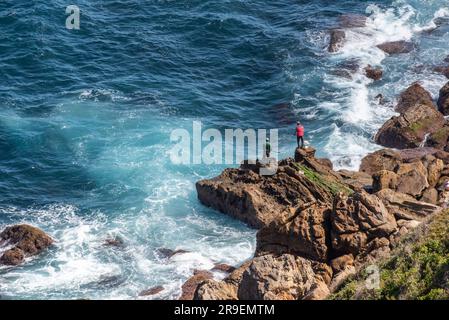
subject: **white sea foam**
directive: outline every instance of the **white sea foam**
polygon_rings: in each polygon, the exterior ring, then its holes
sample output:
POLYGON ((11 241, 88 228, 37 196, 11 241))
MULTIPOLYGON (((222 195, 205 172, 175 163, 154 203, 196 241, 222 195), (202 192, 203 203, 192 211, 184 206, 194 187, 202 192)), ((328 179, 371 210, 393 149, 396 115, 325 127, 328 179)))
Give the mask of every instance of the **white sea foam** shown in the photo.
MULTIPOLYGON (((385 63, 387 55, 376 46, 380 44, 391 41, 418 41, 417 37, 421 31, 434 28, 436 19, 447 16, 449 12, 448 8, 439 8, 426 19, 417 19, 418 10, 406 1, 395 1, 392 7, 386 8, 372 4, 367 7, 368 20, 365 27, 346 29, 346 37, 344 45, 338 53, 328 56, 337 64, 342 61, 356 61, 360 67, 351 78, 347 78, 330 74, 325 77, 326 83, 332 88, 336 89, 332 101, 321 101, 319 109, 335 112, 334 119, 339 120, 342 126, 333 125, 329 128, 332 132, 328 141, 324 148, 329 158, 336 162, 336 168, 346 168, 357 169, 361 159, 366 153, 380 148, 371 140, 375 133, 386 120, 394 114, 391 107, 399 93, 414 81, 420 80, 424 87, 436 95, 444 82, 444 77, 428 73, 426 75, 414 73, 411 67, 417 62, 412 61, 407 64, 404 71, 400 70, 398 66, 385 63), (364 69, 367 65, 382 66, 385 72, 385 78, 395 78, 395 72, 403 72, 402 77, 399 73, 400 81, 373 86, 373 81, 364 76, 364 69), (390 101, 390 106, 380 106, 374 97, 380 93, 390 101)), ((409 55, 402 55, 397 58, 408 59, 409 55)), ((412 57, 418 53, 411 53, 412 57)))

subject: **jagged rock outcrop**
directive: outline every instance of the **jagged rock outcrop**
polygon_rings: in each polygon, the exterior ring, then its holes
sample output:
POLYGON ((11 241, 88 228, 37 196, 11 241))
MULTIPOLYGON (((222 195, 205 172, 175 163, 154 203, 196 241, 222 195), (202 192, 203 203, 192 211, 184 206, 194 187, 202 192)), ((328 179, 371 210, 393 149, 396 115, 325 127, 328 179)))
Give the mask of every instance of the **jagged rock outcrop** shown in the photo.
POLYGON ((409 53, 415 49, 415 45, 411 42, 407 41, 395 41, 391 42, 387 42, 379 45, 377 47, 383 51, 390 55, 399 54, 409 53))
POLYGON ((332 198, 332 192, 336 192, 338 188, 345 188, 339 183, 338 175, 333 173, 329 168, 314 158, 314 149, 309 148, 297 152, 296 156, 301 158, 296 163, 290 158, 279 163, 278 172, 272 176, 262 176, 258 174, 256 169, 248 169, 247 165, 237 169, 226 169, 221 175, 216 178, 197 182, 196 186, 199 200, 204 204, 234 217, 245 222, 251 226, 259 229, 270 224, 273 220, 281 217, 285 211, 303 206, 307 204, 316 202, 329 203, 332 198))
POLYGON ((297 300, 303 298, 308 293, 315 281, 315 275, 310 261, 300 257, 288 254, 284 254, 280 256, 267 255, 254 258, 248 268, 244 272, 238 290, 238 298, 242 300, 297 300))
POLYGON ((198 284, 194 299, 323 299, 342 285, 347 277, 357 272, 358 268, 368 262, 387 257, 398 240, 427 217, 439 211, 439 206, 422 201, 436 202, 435 198, 439 199, 438 189, 445 179, 449 179, 449 155, 443 151, 431 148, 408 149, 396 151, 387 149, 376 151, 362 160, 361 172, 342 171, 336 172, 324 161, 316 158, 314 148, 296 149, 295 158, 280 161, 276 175, 263 177, 257 173, 257 167, 244 165, 239 169, 228 169, 215 179, 200 181, 197 185, 199 199, 215 208, 259 228, 255 256, 220 281, 210 279, 198 284))
POLYGON ((6 227, 0 234, 0 247, 8 247, 10 248, 4 251, 0 258, 0 264, 9 265, 18 265, 22 263, 26 257, 35 256, 53 244, 53 239, 40 229, 25 224, 6 227))
POLYGON ((440 91, 439 96, 438 103, 438 110, 445 115, 449 115, 449 81, 440 91))
POLYGON ((327 244, 329 229, 329 220, 331 212, 331 208, 326 205, 320 205, 315 202, 302 208, 297 209, 296 212, 287 212, 280 218, 273 220, 271 224, 261 229, 257 235, 257 244, 256 255, 261 255, 272 252, 277 254, 288 253, 294 253, 318 261, 327 261, 329 248, 327 244))
POLYGON ((346 255, 348 254, 357 255, 367 250, 369 243, 377 238, 386 238, 397 230, 397 225, 393 215, 388 211, 382 202, 378 197, 364 193, 356 193, 350 197, 340 196, 335 199, 334 204, 334 208, 331 217, 331 232, 332 250, 338 255, 346 255))
POLYGON ((403 92, 401 94, 397 105, 395 109, 397 112, 402 113, 407 112, 407 110, 414 106, 419 104, 434 107, 433 100, 431 94, 427 90, 422 87, 420 83, 415 82, 403 92))
POLYGON ((375 141, 381 145, 389 148, 404 149, 420 147, 425 140, 426 135, 434 133, 444 125, 445 121, 443 115, 434 107, 424 104, 416 104, 416 105, 409 107, 405 112, 393 117, 385 123, 375 136, 375 141))

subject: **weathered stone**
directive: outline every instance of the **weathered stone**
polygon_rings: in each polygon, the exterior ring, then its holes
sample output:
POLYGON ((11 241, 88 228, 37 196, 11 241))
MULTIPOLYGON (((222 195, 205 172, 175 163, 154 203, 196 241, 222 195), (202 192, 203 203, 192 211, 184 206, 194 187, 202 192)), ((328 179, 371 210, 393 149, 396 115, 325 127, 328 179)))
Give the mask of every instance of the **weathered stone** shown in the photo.
POLYGON ((194 270, 194 275, 187 280, 182 286, 182 294, 179 300, 193 300, 196 291, 198 286, 205 281, 213 278, 213 276, 211 272, 203 270, 194 270))
POLYGON ((399 98, 399 102, 395 108, 396 111, 400 113, 405 113, 411 108, 416 105, 425 105, 435 107, 433 101, 431 94, 425 89, 417 82, 415 82, 403 92, 401 94, 399 98))
POLYGON ((419 197, 425 189, 429 187, 427 179, 427 171, 422 162, 417 162, 413 163, 406 163, 398 165, 397 169, 395 170, 398 177, 396 192, 408 194, 414 197, 419 197))
POLYGON ((384 203, 390 213, 394 214, 394 215, 397 220, 401 219, 422 221, 424 219, 428 216, 434 214, 441 209, 437 206, 431 204, 419 201, 412 197, 412 196, 396 192, 390 189, 384 189, 376 193, 376 194, 384 203))
POLYGON ((326 206, 322 206, 313 204, 308 207, 302 209, 298 209, 294 214, 285 213, 283 217, 275 220, 268 226, 260 230, 257 235, 257 247, 256 252, 257 254, 290 252, 319 261, 327 261, 328 251, 326 235, 328 232, 326 228, 330 213, 330 208, 326 206))
POLYGON ((377 47, 383 51, 390 55, 408 53, 414 50, 415 49, 415 45, 411 42, 403 41, 395 41, 391 42, 387 42, 379 45, 377 47))
POLYGON ((441 113, 445 115, 449 115, 449 82, 440 90, 439 95, 439 97, 437 105, 438 105, 438 109, 441 113))
POLYGON ((437 184, 441 176, 441 172, 443 171, 444 167, 444 163, 443 161, 439 159, 435 159, 429 163, 427 167, 428 175, 428 182, 430 187, 435 187, 437 184))
POLYGON ((348 267, 348 266, 352 266, 354 263, 354 256, 351 254, 347 254, 334 259, 331 262, 331 266, 334 272, 334 273, 338 273, 342 271, 348 267))
POLYGON ((374 193, 379 191, 383 189, 391 189, 396 190, 396 189, 398 185, 398 175, 395 173, 391 171, 385 170, 383 170, 378 172, 373 175, 373 191, 374 193))
POLYGON ((23 224, 21 225, 17 225, 5 228, 0 234, 0 246, 11 246, 12 248, 3 253, 3 254, 0 258, 0 263, 10 265, 17 265, 23 262, 23 260, 27 257, 33 256, 38 254, 53 244, 53 239, 41 230, 29 225, 23 224))
POLYGON ((438 191, 434 188, 428 188, 423 192, 423 196, 421 197, 420 201, 436 205, 438 204, 438 191))
POLYGON ((324 282, 320 281, 316 281, 313 285, 311 289, 303 299, 304 300, 324 300, 330 295, 330 291, 329 288, 324 282))
POLYGON ((339 289, 348 278, 349 277, 356 274, 356 270, 354 266, 348 265, 344 270, 336 274, 333 278, 331 283, 329 287, 331 293, 332 293, 339 289))
POLYGON ((378 197, 361 192, 363 193, 356 193, 351 197, 337 197, 335 201, 333 213, 331 216, 331 225, 332 247, 334 252, 341 255, 350 254, 356 255, 366 248, 366 244, 372 239, 379 237, 386 237, 397 230, 397 225, 393 215, 389 213, 383 203, 378 197))
POLYGON ((394 116, 384 124, 375 136, 375 141, 381 145, 387 147, 400 149, 415 148, 421 146, 427 134, 431 134, 435 132, 443 126, 445 121, 443 115, 434 108, 430 106, 422 104, 418 104, 411 107, 404 113, 399 116, 394 116))
POLYGON ((238 298, 242 300, 297 300, 303 298, 311 289, 315 282, 314 273, 310 261, 293 255, 285 254, 280 256, 268 255, 254 258, 250 266, 244 273, 238 291, 238 298))
POLYGON ((381 149, 364 157, 361 162, 360 171, 368 174, 372 175, 382 170, 394 171, 394 170, 398 164, 402 163, 402 158, 400 153, 396 151, 388 149, 381 149))
POLYGON ((373 182, 373 180, 372 175, 369 174, 364 172, 344 170, 339 170, 338 172, 342 178, 342 181, 349 186, 354 190, 359 190, 363 189, 367 190, 372 188, 373 182))

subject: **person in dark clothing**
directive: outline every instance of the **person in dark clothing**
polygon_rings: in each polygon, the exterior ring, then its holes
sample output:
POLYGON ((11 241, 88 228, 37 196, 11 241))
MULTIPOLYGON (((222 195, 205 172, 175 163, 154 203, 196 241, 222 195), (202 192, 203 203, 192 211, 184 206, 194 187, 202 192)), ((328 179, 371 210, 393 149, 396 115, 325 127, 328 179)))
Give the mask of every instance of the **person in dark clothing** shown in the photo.
POLYGON ((304 128, 300 122, 298 120, 296 128, 297 146, 299 148, 304 148, 304 128))
POLYGON ((271 146, 269 138, 266 138, 265 149, 265 154, 268 159, 270 156, 271 150, 271 146))

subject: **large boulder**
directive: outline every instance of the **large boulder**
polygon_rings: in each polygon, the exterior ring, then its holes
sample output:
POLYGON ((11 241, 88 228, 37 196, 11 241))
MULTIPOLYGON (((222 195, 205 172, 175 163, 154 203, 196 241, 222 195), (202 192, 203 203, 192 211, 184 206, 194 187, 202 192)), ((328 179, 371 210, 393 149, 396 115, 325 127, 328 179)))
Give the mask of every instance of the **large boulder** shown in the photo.
POLYGON ((352 254, 355 256, 367 249, 367 244, 375 238, 387 237, 398 229, 395 218, 386 208, 382 202, 378 197, 363 192, 357 193, 350 197, 340 196, 335 199, 333 212, 331 216, 331 226, 332 248, 334 253, 339 255, 352 254))
POLYGON ((438 103, 438 110, 445 115, 449 115, 449 81, 440 91, 439 96, 438 103))
POLYGON ((397 106, 395 108, 396 111, 400 113, 404 113, 408 111, 412 107, 419 104, 434 107, 433 99, 430 93, 425 89, 417 82, 414 82, 411 86, 401 93, 397 106))
POLYGON ((399 164, 395 171, 398 177, 396 190, 400 193, 408 194, 414 197, 419 197, 425 189, 427 189, 429 186, 427 179, 427 170, 424 166, 422 162, 419 162, 399 164))
POLYGON ((0 247, 6 247, 10 249, 5 250, 0 258, 0 264, 9 265, 17 265, 22 263, 26 257, 37 255, 53 244, 53 239, 40 229, 26 224, 22 224, 20 225, 16 225, 5 228, 0 234, 0 247))
POLYGON ((403 149, 420 147, 425 140, 426 135, 436 132, 439 128, 443 127, 445 121, 443 115, 431 106, 423 104, 417 104, 407 109, 407 111, 398 116, 393 117, 384 124, 375 136, 375 141, 379 144, 386 147, 399 149, 403 149))
POLYGON ((414 50, 415 49, 415 45, 411 42, 405 41, 394 41, 392 42, 386 42, 377 46, 380 49, 390 55, 408 53, 414 50))
POLYGON ((330 40, 328 48, 328 51, 332 53, 338 52, 343 46, 345 41, 346 37, 345 31, 340 29, 334 29, 330 31, 330 40))
POLYGON ((257 235, 257 245, 256 254, 259 255, 270 253, 282 254, 287 252, 292 253, 318 261, 326 261, 328 257, 328 251, 329 249, 327 244, 329 231, 328 226, 329 217, 331 213, 330 207, 314 203, 306 207, 297 209, 297 212, 285 212, 283 216, 275 220, 268 226, 260 230, 257 235))
POLYGON ((360 167, 360 171, 365 173, 371 175, 383 170, 394 171, 394 170, 398 164, 402 163, 402 158, 400 153, 396 151, 388 149, 382 149, 375 152, 369 154, 362 159, 360 167))
POLYGON ((268 255, 257 257, 253 259, 250 265, 243 274, 241 282, 238 291, 238 298, 242 300, 295 300, 302 299, 309 291, 315 282, 315 275, 310 261, 300 257, 287 254, 279 256, 268 255))
POLYGON ((433 69, 436 73, 438 73, 442 74, 448 78, 449 78, 449 66, 438 66, 433 69))

